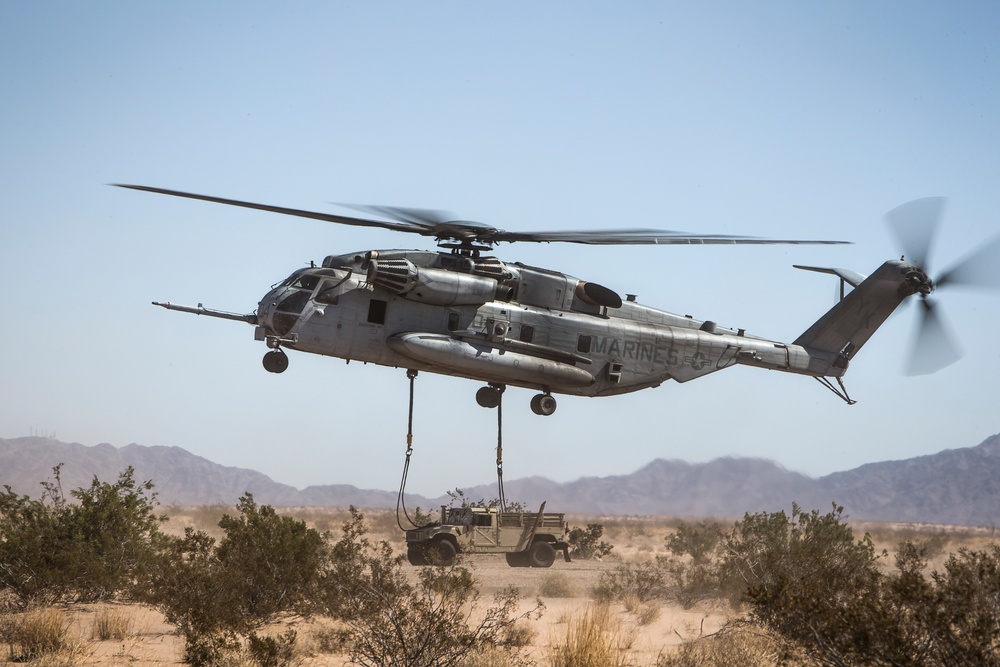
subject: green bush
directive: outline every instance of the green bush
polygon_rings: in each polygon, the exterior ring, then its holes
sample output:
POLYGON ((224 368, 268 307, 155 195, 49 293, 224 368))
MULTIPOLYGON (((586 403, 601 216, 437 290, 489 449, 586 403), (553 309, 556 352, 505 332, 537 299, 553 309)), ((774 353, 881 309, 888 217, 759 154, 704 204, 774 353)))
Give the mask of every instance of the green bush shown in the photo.
POLYGON ((821 516, 816 510, 806 514, 795 505, 790 518, 784 512, 747 515, 726 538, 721 573, 745 584, 745 597, 754 618, 782 637, 801 647, 817 663, 829 665, 1000 665, 1000 545, 984 551, 961 550, 949 557, 942 572, 932 572, 929 581, 925 576, 927 545, 903 542, 897 550, 895 570, 887 573, 878 566, 879 557, 867 533, 857 542, 842 517, 843 508, 834 505, 833 511, 821 516))
POLYGON ((668 594, 669 579, 668 560, 661 555, 655 561, 635 563, 623 562, 612 570, 603 572, 593 590, 594 596, 600 601, 623 600, 631 597, 641 602, 666 598, 668 594))
POLYGON ((711 561, 725 533, 722 524, 712 521, 703 520, 695 523, 680 522, 676 531, 665 538, 666 546, 669 551, 678 556, 690 555, 693 565, 705 565, 711 561))
POLYGON ((250 654, 261 664, 280 664, 281 657, 290 655, 295 635, 261 639, 256 634, 257 630, 287 613, 309 614, 313 609, 327 556, 324 536, 301 521, 279 515, 269 506, 258 506, 249 492, 239 500, 237 516, 225 515, 219 523, 225 534, 217 547, 214 539, 201 531, 188 528, 184 538, 175 541, 170 552, 161 559, 159 574, 145 600, 161 610, 169 622, 177 626, 186 641, 185 662, 196 665, 214 664, 248 640, 250 654))
POLYGON ((156 502, 152 482, 136 483, 131 466, 121 473, 116 484, 102 483, 95 477, 89 487, 71 491, 69 500, 62 492, 60 466, 53 468, 55 482, 43 482, 44 492, 39 500, 15 494, 8 485, 0 495, 0 590, 8 590, 22 605, 52 603, 60 601, 105 601, 121 594, 130 595, 143 588, 152 564, 169 540, 158 529, 164 518, 155 515, 156 502))
POLYGON ((585 529, 576 527, 570 530, 567 540, 571 547, 572 556, 585 559, 600 558, 610 554, 613 549, 613 545, 600 540, 604 531, 603 524, 591 523, 585 529))

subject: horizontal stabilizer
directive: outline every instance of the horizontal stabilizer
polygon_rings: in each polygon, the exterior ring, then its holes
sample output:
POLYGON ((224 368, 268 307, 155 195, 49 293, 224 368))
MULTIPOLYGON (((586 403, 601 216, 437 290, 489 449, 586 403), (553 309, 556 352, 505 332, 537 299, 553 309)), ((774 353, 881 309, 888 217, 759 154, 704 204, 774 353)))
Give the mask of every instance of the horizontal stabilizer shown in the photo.
POLYGON ((862 274, 847 269, 819 267, 799 265, 793 265, 793 268, 835 275, 839 277, 844 281, 853 287, 857 287, 860 283, 864 281, 866 277, 862 274))

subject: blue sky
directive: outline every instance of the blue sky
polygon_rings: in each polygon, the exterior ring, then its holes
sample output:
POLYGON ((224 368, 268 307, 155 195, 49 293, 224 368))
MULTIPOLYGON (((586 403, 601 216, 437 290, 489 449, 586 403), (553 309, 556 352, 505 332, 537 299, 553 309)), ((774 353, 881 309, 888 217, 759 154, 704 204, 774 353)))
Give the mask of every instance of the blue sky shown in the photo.
MULTIPOLYGON (((394 490, 406 448, 406 372, 292 353, 290 370, 279 377, 264 372, 251 326, 166 312, 148 304, 155 299, 249 313, 270 286, 298 267, 329 254, 377 248, 428 247, 421 239, 109 188, 111 182, 140 183, 320 211, 335 201, 441 208, 510 230, 652 227, 700 232, 851 240, 852 246, 614 248, 521 244, 501 246, 498 257, 553 268, 638 296, 643 303, 790 342, 834 302, 834 279, 791 269, 792 263, 840 266, 867 273, 899 253, 880 216, 914 197, 950 197, 931 269, 940 270, 998 231, 996 182, 1000 173, 1000 6, 993 2, 431 3, 39 3, 0 3, 0 271, 5 289, 1 334, 7 354, 0 384, 0 438, 50 431, 68 442, 179 446, 223 464, 257 469, 295 486, 336 483, 394 490)), ((916 309, 896 315, 859 354, 845 380, 857 404, 849 408, 811 379, 740 367, 688 383, 606 399, 563 398, 553 418, 538 418, 528 410, 529 390, 510 390, 505 397, 505 477, 542 475, 559 480, 631 472, 657 457, 704 461, 720 456, 762 456, 811 475, 975 444, 1000 430, 995 379, 1000 373, 1000 294, 953 290, 937 299, 967 356, 931 377, 901 375, 916 309)), ((414 452, 409 489, 428 494, 492 480, 496 414, 475 405, 476 382, 422 374, 417 382, 414 452)))

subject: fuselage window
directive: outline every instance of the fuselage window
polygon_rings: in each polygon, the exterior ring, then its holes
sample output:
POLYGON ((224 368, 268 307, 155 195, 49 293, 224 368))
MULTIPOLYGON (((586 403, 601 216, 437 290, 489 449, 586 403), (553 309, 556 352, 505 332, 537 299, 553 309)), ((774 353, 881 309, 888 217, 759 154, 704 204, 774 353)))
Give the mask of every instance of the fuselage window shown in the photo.
POLYGON ((449 331, 455 331, 459 329, 460 325, 460 317, 459 313, 451 312, 453 313, 449 313, 447 327, 449 331))
POLYGON ((591 349, 591 340, 592 340, 590 335, 580 335, 578 341, 578 352, 583 353, 589 353, 591 349))
POLYGON ((522 325, 520 329, 519 340, 527 343, 531 343, 533 339, 534 327, 530 325, 522 325))
POLYGON ((367 320, 369 323, 380 324, 384 324, 386 319, 387 303, 386 301, 371 298, 368 313, 367 320))

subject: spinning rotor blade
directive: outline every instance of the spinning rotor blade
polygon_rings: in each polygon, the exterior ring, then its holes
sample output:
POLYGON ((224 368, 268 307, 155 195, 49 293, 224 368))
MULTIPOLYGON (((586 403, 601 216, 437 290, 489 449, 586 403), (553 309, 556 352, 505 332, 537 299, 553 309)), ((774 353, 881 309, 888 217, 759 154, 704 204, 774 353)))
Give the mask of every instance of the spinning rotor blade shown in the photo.
POLYGON ((181 197, 277 213, 326 221, 355 226, 377 227, 406 232, 425 234, 424 228, 414 223, 401 220, 392 222, 308 211, 229 199, 140 185, 120 184, 111 184, 117 187, 181 197))
POLYGON ((672 245, 677 244, 700 245, 731 244, 751 244, 755 245, 772 244, 849 244, 845 241, 772 239, 746 236, 720 235, 698 235, 677 231, 638 228, 632 229, 589 230, 538 232, 508 232, 500 231, 495 237, 497 241, 558 242, 598 245, 672 245))
MULTIPOLYGON (((964 259, 946 271, 934 281, 928 280, 919 294, 922 308, 906 373, 912 375, 927 374, 935 372, 958 360, 962 353, 949 334, 937 306, 926 296, 930 291, 949 285, 962 285, 1000 288, 1000 235, 979 247, 964 259)), ((941 217, 946 200, 941 197, 930 197, 909 202, 898 207, 886 214, 885 219, 903 247, 905 259, 925 273, 926 280, 927 265, 935 232, 941 217)))
POLYGON ((920 375, 933 373, 950 365, 961 358, 962 354, 945 327, 942 319, 933 302, 925 298, 921 302, 921 312, 920 321, 912 347, 909 361, 906 370, 906 375, 920 375))
POLYGON ((901 246, 907 260, 926 270, 928 257, 934 234, 942 216, 944 206, 947 200, 943 197, 928 197, 903 204, 885 214, 885 219, 901 246))
POLYGON ((428 209, 341 204, 337 205, 374 214, 384 219, 374 219, 308 211, 140 185, 111 184, 120 187, 296 216, 355 226, 376 227, 434 237, 439 241, 458 241, 461 247, 468 247, 473 243, 492 245, 501 242, 561 242, 600 245, 743 244, 841 244, 850 243, 844 241, 772 239, 744 236, 720 235, 695 235, 678 231, 650 229, 622 229, 563 231, 509 232, 479 222, 451 219, 448 212, 428 209))
POLYGON ((944 272, 936 281, 938 287, 945 285, 960 285, 978 287, 1000 288, 1000 235, 980 246, 973 252, 957 264, 944 272))

